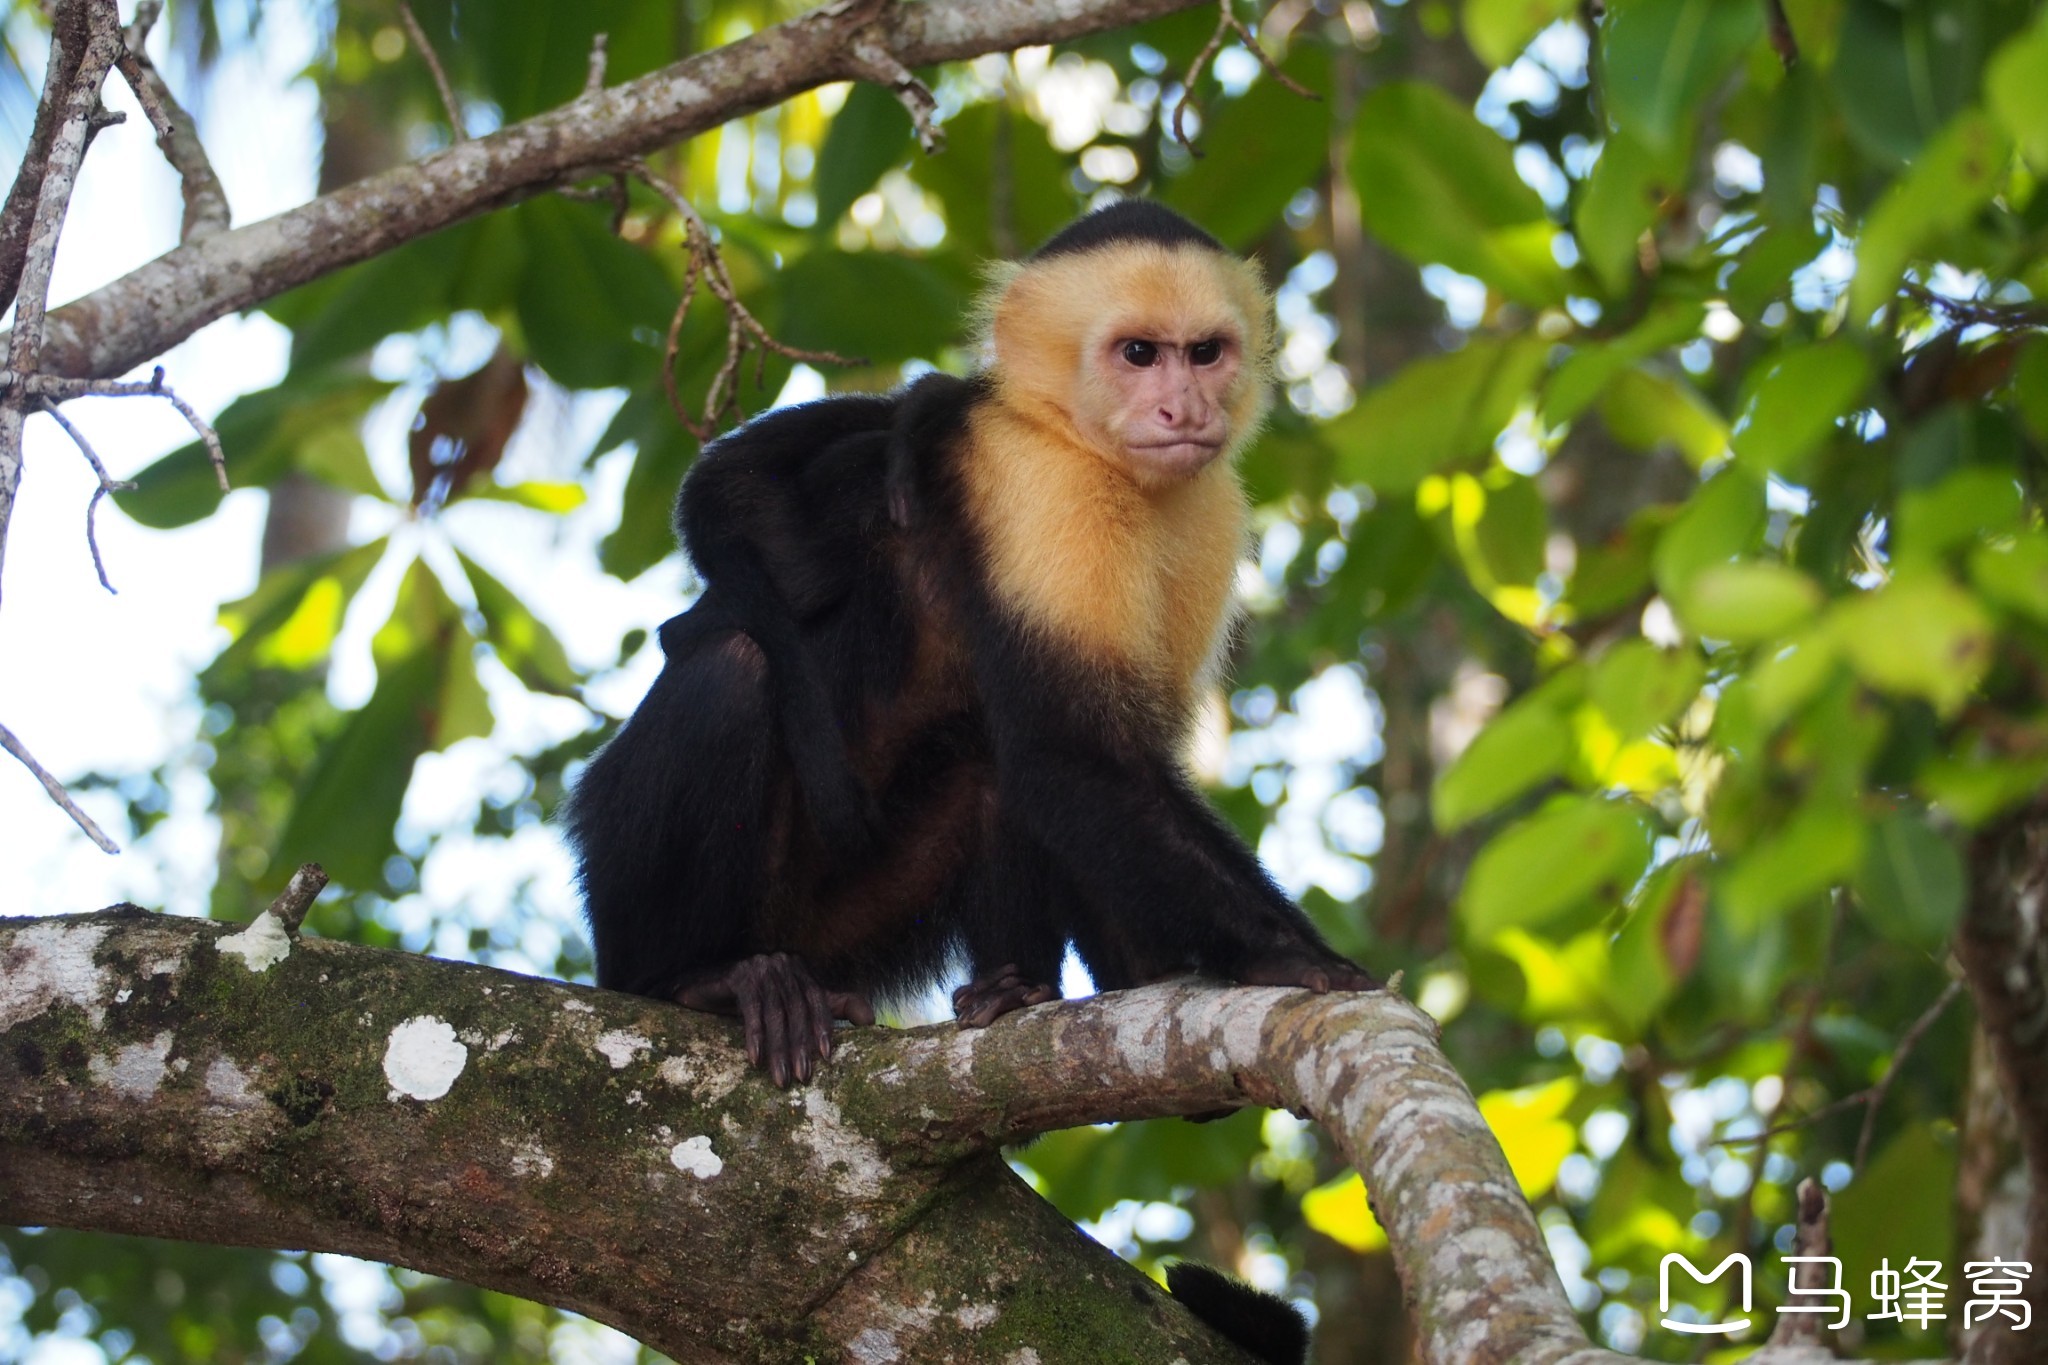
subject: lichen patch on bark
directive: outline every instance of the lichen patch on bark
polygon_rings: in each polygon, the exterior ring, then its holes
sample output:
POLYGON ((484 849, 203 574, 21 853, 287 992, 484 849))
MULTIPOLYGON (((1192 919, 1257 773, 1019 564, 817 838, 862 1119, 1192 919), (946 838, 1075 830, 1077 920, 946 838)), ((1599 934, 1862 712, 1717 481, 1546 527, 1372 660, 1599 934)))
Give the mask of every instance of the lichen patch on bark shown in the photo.
POLYGON ((467 1064, 468 1050, 449 1023, 435 1016, 425 1015, 406 1020, 391 1030, 383 1062, 384 1073, 391 1086, 391 1098, 407 1097, 427 1102, 446 1095, 467 1064))
POLYGON ((724 1160, 713 1150, 711 1139, 704 1135, 697 1135, 676 1144, 670 1152, 670 1161, 679 1170, 700 1180, 707 1180, 719 1175, 724 1167, 724 1160))
POLYGON ((255 973, 264 972, 289 956, 292 945, 291 936, 275 916, 266 912, 255 917, 244 930, 218 939, 215 945, 217 952, 240 956, 248 970, 255 973))
POLYGON ((0 1031, 40 1015, 57 1004, 70 1004, 83 1010, 96 1029, 104 1022, 107 971, 95 962, 95 954, 108 930, 108 925, 54 922, 32 925, 13 934, 5 949, 0 949, 0 1031))
POLYGON ((164 1030, 149 1041, 130 1044, 118 1048, 111 1057, 95 1056, 90 1059, 88 1070, 92 1079, 129 1099, 144 1100, 151 1098, 163 1083, 173 1034, 164 1030))

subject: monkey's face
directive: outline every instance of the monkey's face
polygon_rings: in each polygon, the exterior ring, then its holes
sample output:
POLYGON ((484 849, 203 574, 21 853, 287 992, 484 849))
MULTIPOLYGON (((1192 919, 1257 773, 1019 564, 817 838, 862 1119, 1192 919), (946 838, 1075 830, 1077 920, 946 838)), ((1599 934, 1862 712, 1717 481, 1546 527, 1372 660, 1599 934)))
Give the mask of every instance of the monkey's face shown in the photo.
POLYGON ((1156 325, 1109 338, 1082 362, 1094 372, 1083 391, 1087 401, 1077 416, 1099 450, 1121 453, 1130 472, 1142 486, 1172 483, 1194 475, 1230 449, 1233 432, 1232 399, 1237 395, 1243 364, 1243 340, 1234 327, 1194 333, 1166 332, 1156 325))
POLYGON ((1062 419, 1079 438, 1144 489, 1161 489, 1187 480, 1241 448, 1256 431, 1265 411, 1271 346, 1270 303, 1254 265, 1204 248, 1121 242, 1088 252, 1015 267, 998 275, 988 311, 997 377, 1006 399, 1020 409, 1062 419))

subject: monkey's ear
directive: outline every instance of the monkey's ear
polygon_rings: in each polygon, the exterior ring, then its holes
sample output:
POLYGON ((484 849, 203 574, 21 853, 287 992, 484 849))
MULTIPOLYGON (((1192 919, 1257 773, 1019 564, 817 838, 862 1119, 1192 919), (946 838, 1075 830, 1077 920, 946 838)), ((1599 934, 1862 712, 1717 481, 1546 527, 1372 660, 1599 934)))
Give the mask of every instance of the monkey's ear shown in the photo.
POLYGON ((906 529, 916 521, 920 511, 921 463, 935 448, 945 444, 964 427, 967 413, 983 386, 980 380, 964 380, 937 371, 924 375, 901 393, 891 428, 885 486, 887 508, 893 524, 906 529))

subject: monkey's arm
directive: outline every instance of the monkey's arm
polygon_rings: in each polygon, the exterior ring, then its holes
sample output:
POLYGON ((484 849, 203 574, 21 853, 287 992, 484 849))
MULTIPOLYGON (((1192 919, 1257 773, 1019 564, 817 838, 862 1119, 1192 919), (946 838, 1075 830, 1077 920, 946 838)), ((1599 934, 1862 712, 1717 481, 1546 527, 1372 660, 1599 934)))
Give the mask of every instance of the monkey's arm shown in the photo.
POLYGON ((1162 744, 1118 715, 1102 679, 1060 662, 1041 647, 999 628, 985 633, 978 668, 995 744, 1001 800, 1009 816, 1022 822, 1081 891, 1089 908, 1073 936, 1101 986, 1123 986, 1193 966, 1238 982, 1346 990, 1374 989, 1377 979, 1330 949, 1303 913, 1271 880, 1248 847, 1201 796, 1162 744))
POLYGON ((874 798, 852 769, 829 681, 804 639, 803 621, 835 607, 850 594, 881 515, 881 471, 891 406, 886 400, 849 396, 772 413, 714 443, 685 481, 677 506, 678 532, 701 577, 725 596, 729 615, 763 652, 782 742, 794 767, 811 821, 828 848, 844 856, 868 851, 877 836, 879 817, 874 798))

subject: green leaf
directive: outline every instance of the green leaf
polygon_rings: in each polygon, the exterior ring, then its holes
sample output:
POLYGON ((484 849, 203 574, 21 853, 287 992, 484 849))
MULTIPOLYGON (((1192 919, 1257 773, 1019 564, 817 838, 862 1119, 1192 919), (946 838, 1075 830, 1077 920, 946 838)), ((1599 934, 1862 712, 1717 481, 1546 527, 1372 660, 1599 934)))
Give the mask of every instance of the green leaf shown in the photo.
POLYGON ((1626 299, 1639 275, 1638 244, 1643 232, 1653 224, 1664 201, 1685 188, 1686 150, 1683 144, 1667 152, 1654 150, 1628 132, 1614 132, 1606 140, 1574 213, 1574 229, 1585 258, 1610 299, 1626 299))
POLYGON ((293 331, 291 373, 305 375, 368 351, 387 335, 414 331, 445 316, 454 309, 453 285, 482 236, 480 224, 467 222, 432 234, 300 287, 263 304, 264 310, 293 331))
POLYGON ((1878 1151, 1866 1169, 1857 1171, 1850 1184, 1830 1197, 1830 1229, 1842 1263, 1842 1284, 1854 1293, 1871 1283, 1870 1275, 1886 1262, 1896 1271, 1916 1258, 1952 1264, 1956 1159, 1953 1140, 1937 1134, 1935 1122, 1898 1120, 1908 1126, 1878 1151))
POLYGON ((1863 680, 1882 691, 1925 698, 1944 716, 1958 710, 1988 669, 1992 655, 1993 632, 1990 618, 1974 596, 1935 573, 1901 574, 1882 587, 1838 604, 1835 610, 1850 663, 1863 680))
POLYGON ((326 661, 348 606, 386 550, 389 541, 381 538, 359 547, 273 569, 262 576, 254 592, 220 607, 219 623, 230 632, 230 644, 206 667, 207 676, 215 678, 252 667, 307 668, 326 661))
POLYGON ((1561 303, 1566 293, 1565 275, 1550 252, 1554 230, 1539 196, 1515 173, 1509 144, 1479 122, 1470 112, 1434 86, 1405 82, 1382 86, 1363 100, 1354 129, 1351 168, 1367 226, 1388 245, 1418 263, 1441 263, 1476 277, 1515 300, 1536 305, 1561 303))
POLYGON ((1618 375, 1659 353, 1697 337, 1706 312, 1704 306, 1693 300, 1664 300, 1652 305, 1641 322, 1611 341, 1580 345, 1556 370, 1545 386, 1542 407, 1545 423, 1555 427, 1571 420, 1592 404, 1618 375))
POLYGON ((441 660, 435 652, 423 650, 379 671, 378 683, 369 701, 330 739, 296 797, 270 866, 293 867, 308 861, 320 862, 332 878, 349 887, 376 888, 383 884, 383 865, 395 848, 393 833, 417 757, 427 749, 427 720, 434 712, 442 678, 441 660))
MULTIPOLYGON (((294 468, 302 450, 330 442, 355 442, 359 448, 358 424, 370 407, 394 386, 356 374, 291 375, 276 387, 237 397, 213 422, 226 454, 230 480, 235 488, 266 487, 294 468)), ((152 463, 135 476, 136 488, 113 495, 124 513, 143 525, 163 530, 189 524, 211 514, 223 498, 205 446, 195 440, 152 463)), ((328 449, 317 459, 338 477, 350 461, 349 454, 328 449)))
POLYGON ((1884 162, 1899 164, 1914 158, 1926 141, 1973 100, 1982 63, 1994 45, 2030 13, 2030 4, 1933 0, 1896 4, 1881 0, 1849 0, 1842 17, 1835 61, 1828 72, 1841 114, 1854 138, 1884 162))
POLYGON ((630 441, 636 445, 635 459, 625 486, 619 523, 600 545, 600 564, 608 574, 630 580, 675 552, 678 544, 671 516, 682 479, 698 454, 698 443, 678 424, 659 389, 639 391, 628 398, 597 445, 600 452, 630 441))
POLYGON ((1599 893, 1618 901, 1639 875, 1648 853, 1647 832, 1640 816, 1630 806, 1596 797, 1560 798, 1492 839, 1477 856, 1468 875, 1457 908, 1466 936, 1482 945, 1506 928, 1539 929, 1599 893))
POLYGON ((2037 174, 2048 175, 2048 82, 2041 74, 2048 71, 2048 10, 2042 10, 2029 28, 2008 42, 1995 54, 1986 71, 1984 84, 1987 101, 2037 174))
MULTIPOLYGON (((1323 170, 1330 142, 1331 106, 1326 100, 1306 100, 1273 80, 1261 78, 1236 100, 1210 102, 1199 142, 1204 157, 1167 183, 1159 198, 1203 226, 1232 249, 1243 249, 1279 222, 1288 203, 1323 170)), ((1324 49, 1318 44, 1297 44, 1288 64, 1289 75, 1311 89, 1324 89, 1329 81, 1324 49)))
POLYGON ((557 638, 508 587, 459 550, 456 555, 471 585, 484 626, 484 638, 507 668, 530 690, 573 696, 581 681, 557 638))
POLYGON ((1814 449, 1832 432, 1838 419, 1856 407, 1870 380, 1870 366, 1861 349, 1844 338, 1816 344, 1786 348, 1752 368, 1732 438, 1736 459, 1758 476, 1771 472, 1797 481, 1814 449))
POLYGON ((1607 107, 1615 126, 1637 137, 1649 148, 1665 151, 1675 146, 1693 114, 1761 31, 1763 9, 1744 0, 1621 0, 1612 7, 1599 30, 1607 107))
POLYGON ((2031 530, 2004 546, 1980 545, 1972 551, 1969 561, 1970 578, 1985 597, 2011 611, 2048 625, 2048 537, 2031 530))
POLYGON ((1383 494, 1411 489, 1444 466, 1486 453, 1542 370, 1548 346, 1532 336, 1476 338, 1458 353, 1416 361, 1401 368, 1389 382, 1367 392, 1354 408, 1323 427, 1324 438, 1339 454, 1339 478, 1369 483, 1383 494))
POLYGON ((1643 639, 1625 641, 1609 649, 1593 667, 1590 696, 1624 741, 1639 738, 1678 716, 1697 696, 1705 678, 1705 667, 1696 651, 1685 648, 1664 650, 1643 639))
POLYGON ((1463 32, 1474 53, 1489 67, 1508 66, 1538 33, 1555 21, 1568 17, 1576 10, 1573 0, 1465 0, 1460 15, 1463 32))
POLYGON ((833 118, 819 151, 814 186, 817 202, 816 231, 828 235, 855 200, 872 188, 885 171, 903 162, 915 142, 909 114, 895 97, 879 83, 855 82, 839 112, 833 118))
POLYGON ((1726 422, 1698 390, 1680 379, 1641 368, 1630 368, 1615 375, 1603 393, 1600 408, 1602 420, 1619 440, 1646 453, 1668 445, 1677 448, 1696 469, 1727 454, 1730 433, 1726 422))
POLYGON ((1496 809, 1561 771, 1571 746, 1571 729, 1546 696, 1539 694, 1512 705, 1487 724, 1451 765, 1440 774, 1432 794, 1432 812, 1438 828, 1446 833, 1496 809))
POLYGON ((1832 117, 1827 93, 1815 71, 1819 58, 1798 64, 1771 95, 1766 127, 1758 148, 1764 175, 1763 205, 1766 217, 1777 229, 1790 229, 1793 233, 1812 232, 1813 205, 1820 176, 1822 129, 1832 117))
POLYGON ((1946 941, 1960 914, 1965 891, 1965 875, 1962 861, 1952 842, 1931 828, 1922 816, 1902 809, 1877 823, 1870 831, 1864 858, 1852 882, 1861 908, 1874 929, 1888 941, 1929 951, 1937 949, 1946 941))
POLYGON ((925 260, 881 251, 846 252, 822 247, 806 253, 778 276, 778 287, 784 301, 781 340, 792 346, 865 358, 870 364, 881 365, 936 355, 958 337, 963 300, 947 277, 925 260))
POLYGON ((460 499, 505 502, 556 515, 565 515, 583 506, 588 497, 581 485, 567 482, 528 481, 515 484, 500 484, 492 482, 472 483, 461 492, 460 499))
POLYGON ((442 50, 452 59, 461 58, 474 68, 486 93, 508 124, 569 102, 582 92, 594 36, 606 35, 607 84, 613 87, 684 57, 705 39, 697 26, 708 21, 685 9, 635 0, 494 0, 486 4, 460 4, 460 42, 450 42, 442 50))
POLYGON ((1966 827, 1977 828, 2013 807, 2036 798, 2048 779, 2048 756, 2002 759, 1959 753, 1932 757, 1917 774, 1916 790, 1966 827))
POLYGON ((1816 612, 1824 597, 1812 579, 1794 569, 1773 562, 1751 560, 1705 567, 1693 578, 1685 592, 1673 602, 1686 627, 1704 637, 1747 645, 1785 635, 1816 612))
POLYGON ((1728 466, 1701 486, 1659 538, 1653 559, 1653 571, 1658 587, 1666 597, 1675 600, 1684 596, 1699 572, 1751 552, 1760 542, 1765 520, 1764 484, 1738 467, 1728 466))
POLYGON ((1808 264, 1828 245, 1827 238, 1809 222, 1767 229, 1740 250, 1737 267, 1727 282, 1729 308, 1745 321, 1756 324, 1767 307, 1787 295, 1792 275, 1808 264))
POLYGON ((1906 174, 1894 183, 1867 219, 1858 247, 1856 273, 1850 289, 1850 318, 1863 323, 1891 300, 1908 263, 1934 246, 1942 236, 1969 223, 1990 198, 2005 175, 2011 148, 2007 134, 1978 109, 1965 110, 1928 145, 1906 174))
POLYGON ((1485 575, 1496 585, 1529 586, 1544 572, 1549 529, 1547 506, 1533 478, 1496 470, 1479 482, 1485 496, 1482 510, 1472 529, 1473 546, 1485 575))
POLYGON ((2018 530, 2024 514, 2020 487, 2011 471, 1973 466, 1958 471, 1930 487, 1905 489, 1899 497, 1892 551, 1899 557, 1933 557, 1983 536, 1996 536, 2018 530))
POLYGON ((945 122, 947 145, 943 155, 916 158, 909 169, 910 179, 940 199, 945 215, 948 248, 976 261, 1018 255, 1041 244, 1073 218, 1080 202, 1067 181, 1068 160, 1048 144, 1045 129, 1001 100, 969 106, 945 122), (1006 194, 998 191, 998 177, 1007 177, 1006 194), (997 222, 998 214, 1007 214, 1008 222, 997 222))
POLYGON ((1738 931, 1753 933, 1800 902, 1849 877, 1860 861, 1863 847, 1863 824, 1854 808, 1823 796, 1808 800, 1774 832, 1729 861, 1717 884, 1719 899, 1738 931))
POLYGON ((515 210, 534 267, 523 274, 516 291, 516 306, 528 354, 551 378, 570 388, 601 388, 643 382, 659 365, 664 335, 679 296, 676 288, 648 252, 611 235, 604 207, 544 195, 515 210))
POLYGON ((2037 441, 2048 443, 2048 336, 2037 336, 2026 344, 2015 367, 2012 385, 2012 401, 2027 428, 2037 441))

